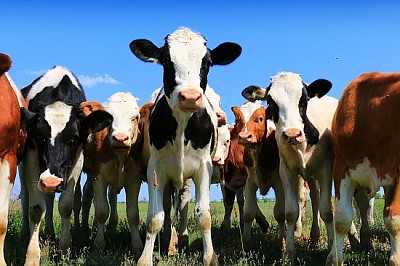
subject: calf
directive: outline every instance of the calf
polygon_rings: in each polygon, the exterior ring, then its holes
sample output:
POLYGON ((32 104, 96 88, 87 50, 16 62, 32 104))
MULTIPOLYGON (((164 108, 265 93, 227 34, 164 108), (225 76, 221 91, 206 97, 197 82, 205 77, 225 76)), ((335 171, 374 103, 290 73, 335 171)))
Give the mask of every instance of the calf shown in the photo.
POLYGON ((287 256, 291 262, 295 261, 296 255, 294 241, 295 224, 299 215, 299 205, 296 199, 299 175, 307 181, 314 177, 319 182, 320 190, 320 201, 319 210, 327 228, 328 238, 328 250, 332 246, 333 236, 333 220, 331 199, 333 154, 330 140, 331 136, 330 130, 332 118, 337 105, 337 100, 327 96, 323 97, 330 89, 332 85, 328 80, 319 79, 308 85, 303 82, 299 74, 283 72, 271 78, 271 82, 267 89, 252 86, 245 89, 242 94, 247 100, 267 100, 270 113, 276 127, 275 135, 278 147, 280 160, 279 172, 285 196, 285 214, 287 223, 286 242, 286 250, 284 254, 284 260, 287 256))
POLYGON ((21 91, 28 104, 29 111, 28 126, 28 135, 25 155, 19 167, 20 173, 23 210, 23 222, 29 219, 30 235, 25 264, 38 265, 40 260, 39 233, 40 223, 46 211, 45 193, 61 192, 58 206, 61 217, 61 224, 60 249, 64 251, 71 246, 70 219, 73 203, 75 188, 82 169, 83 161, 82 147, 90 133, 98 131, 109 125, 112 121, 112 116, 106 112, 99 110, 85 117, 81 109, 80 104, 85 101, 85 94, 76 77, 68 70, 60 66, 56 66, 38 78, 21 91))
MULTIPOLYGON (((131 229, 131 233, 133 254, 137 256, 141 253, 143 246, 139 233, 139 221, 138 198, 141 183, 144 178, 144 166, 141 160, 140 155, 139 131, 138 127, 139 115, 139 107, 135 98, 129 93, 123 93, 119 92, 111 96, 108 101, 106 107, 97 102, 88 102, 83 105, 83 111, 87 116, 96 110, 106 110, 112 115, 114 119, 110 127, 106 128, 99 132, 90 135, 84 150, 85 158, 85 166, 84 168, 88 175, 87 181, 93 186, 95 199, 95 213, 97 229, 94 244, 98 249, 105 250, 104 225, 109 216, 109 204, 107 198, 107 189, 109 185, 114 193, 119 193, 123 187, 126 191, 126 209, 128 221, 131 229)), ((87 227, 88 210, 85 208, 85 224, 87 227)))
POLYGON ((264 107, 260 107, 252 112, 244 113, 242 117, 245 118, 245 126, 240 129, 239 136, 239 143, 245 146, 251 157, 253 164, 246 166, 248 177, 245 188, 245 193, 246 197, 244 209, 244 224, 243 237, 244 245, 247 249, 251 246, 253 242, 250 235, 251 225, 259 209, 257 204, 256 192, 259 188, 262 195, 266 195, 271 186, 275 190, 276 201, 274 209, 274 215, 279 227, 279 236, 282 241, 285 234, 285 216, 284 195, 282 185, 279 176, 279 161, 278 148, 275 139, 275 126, 271 120, 267 119, 268 115, 268 109, 264 107))
POLYGON ((224 43, 212 50, 206 48, 206 41, 204 37, 186 28, 180 28, 165 38, 165 45, 159 48, 149 41, 141 39, 132 41, 130 45, 131 51, 140 59, 146 62, 156 62, 161 64, 164 70, 162 95, 157 99, 150 118, 149 130, 150 144, 150 156, 147 171, 147 176, 149 192, 149 202, 146 239, 144 250, 137 264, 142 265, 152 264, 152 256, 155 239, 163 224, 165 215, 163 205, 164 193, 170 191, 169 184, 172 183, 176 188, 181 189, 188 178, 192 178, 195 184, 196 192, 195 217, 202 234, 204 250, 203 260, 206 265, 217 263, 217 258, 214 252, 211 239, 211 221, 209 201, 209 188, 212 171, 211 152, 213 145, 217 123, 217 117, 210 104, 204 97, 207 83, 207 75, 211 65, 225 65, 234 61, 241 54, 241 47, 233 43, 224 43))
POLYGON ((326 262, 327 265, 343 265, 343 246, 344 236, 350 227, 353 213, 351 201, 353 193, 358 186, 364 187, 369 197, 373 197, 382 186, 385 191, 385 206, 383 215, 385 226, 389 234, 391 247, 389 265, 400 265, 400 252, 398 248, 399 224, 400 210, 398 206, 399 196, 399 180, 400 154, 398 149, 400 142, 398 135, 400 128, 400 118, 397 113, 400 107, 400 73, 384 73, 374 72, 363 74, 348 84, 341 96, 332 124, 332 140, 335 157, 333 168, 333 173, 335 192, 335 203, 336 207, 335 220, 336 245, 331 250, 326 262))
POLYGON ((4 256, 4 244, 8 223, 8 218, 9 202, 11 193, 15 180, 18 162, 20 161, 23 154, 26 137, 26 131, 24 117, 24 111, 27 107, 26 103, 21 94, 7 72, 10 68, 12 63, 10 56, 0 53, 0 111, 1 115, 0 124, 0 136, 2 136, 0 143, 0 204, 0 265, 7 265, 4 256))

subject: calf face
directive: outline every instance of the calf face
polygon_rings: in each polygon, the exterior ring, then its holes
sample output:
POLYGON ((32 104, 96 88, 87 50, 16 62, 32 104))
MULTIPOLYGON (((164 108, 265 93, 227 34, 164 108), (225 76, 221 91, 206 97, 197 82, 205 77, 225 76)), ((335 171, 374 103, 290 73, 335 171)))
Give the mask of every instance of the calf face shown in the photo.
POLYGON ((264 107, 259 107, 261 108, 256 109, 246 123, 244 130, 239 133, 239 143, 247 147, 251 148, 262 142, 264 139, 268 138, 270 134, 274 132, 275 126, 271 120, 267 119, 268 115, 268 109, 264 107))
POLYGON ((29 103, 29 114, 27 115, 28 133, 28 143, 30 148, 37 150, 40 173, 38 185, 40 191, 45 192, 60 192, 66 189, 67 180, 75 164, 82 147, 90 133, 98 131, 109 125, 113 120, 112 116, 105 111, 99 110, 85 117, 79 105, 85 97, 77 79, 68 71, 60 67, 56 67, 37 79, 30 85, 22 90, 25 97, 29 103))
POLYGON ((163 89, 169 105, 173 110, 180 110, 184 112, 192 112, 205 107, 203 97, 207 84, 207 76, 210 66, 217 65, 225 65, 234 61, 241 53, 241 48, 238 44, 232 43, 223 43, 211 51, 206 46, 206 39, 201 35, 186 28, 181 28, 166 37, 164 46, 159 48, 150 41, 145 39, 141 39, 135 40, 130 43, 130 49, 138 58, 146 62, 155 62, 162 65, 164 69, 163 80, 163 89))
POLYGON ((287 72, 283 72, 271 78, 271 82, 267 89, 262 89, 255 86, 251 86, 243 90, 242 95, 249 100, 266 100, 268 104, 271 113, 270 117, 272 118, 276 125, 278 133, 278 137, 277 141, 292 145, 296 145, 305 142, 312 145, 317 144, 319 137, 319 132, 309 120, 307 116, 307 108, 308 100, 316 96, 320 98, 324 95, 331 89, 332 85, 328 80, 319 79, 307 85, 303 82, 299 74, 287 72))
POLYGON ((138 123, 140 116, 139 111, 139 107, 137 103, 136 98, 129 93, 123 93, 119 92, 111 96, 108 102, 107 111, 112 115, 114 119, 109 130, 109 136, 111 145, 114 151, 117 155, 121 153, 126 154, 130 149, 132 144, 136 142, 139 132, 138 127, 138 123))

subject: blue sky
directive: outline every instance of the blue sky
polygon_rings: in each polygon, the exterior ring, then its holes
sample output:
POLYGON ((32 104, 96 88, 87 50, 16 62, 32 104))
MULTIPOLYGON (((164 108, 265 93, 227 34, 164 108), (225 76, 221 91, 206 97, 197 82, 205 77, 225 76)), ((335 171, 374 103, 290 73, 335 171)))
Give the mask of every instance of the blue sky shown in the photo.
MULTIPOLYGON (((209 47, 213 48, 225 41, 237 42, 243 49, 242 55, 230 65, 213 67, 209 75, 209 83, 222 97, 222 108, 228 113, 228 122, 233 124, 233 116, 230 107, 245 102, 239 93, 249 85, 268 86, 270 77, 281 71, 290 71, 300 73, 307 84, 318 78, 327 78, 334 84, 329 94, 338 99, 345 86, 361 73, 373 71, 391 72, 400 70, 400 37, 399 33, 400 19, 398 13, 400 2, 388 1, 245 1, 70 1, 24 1, 2 0, 0 52, 10 55, 14 62, 9 74, 21 90, 53 65, 63 65, 77 75, 85 89, 87 99, 104 102, 114 93, 119 91, 130 92, 139 99, 139 104, 145 103, 153 90, 159 87, 162 81, 162 68, 154 64, 141 62, 129 51, 129 44, 133 39, 146 38, 161 46, 166 35, 181 26, 185 26, 201 33, 207 38, 209 47)), ((212 185, 211 199, 220 200, 222 196, 219 187, 212 185)), ((147 187, 142 187, 140 199, 147 198, 147 187)), ((14 190, 19 191, 18 181, 14 190)), ((118 199, 124 200, 124 193, 118 199)))

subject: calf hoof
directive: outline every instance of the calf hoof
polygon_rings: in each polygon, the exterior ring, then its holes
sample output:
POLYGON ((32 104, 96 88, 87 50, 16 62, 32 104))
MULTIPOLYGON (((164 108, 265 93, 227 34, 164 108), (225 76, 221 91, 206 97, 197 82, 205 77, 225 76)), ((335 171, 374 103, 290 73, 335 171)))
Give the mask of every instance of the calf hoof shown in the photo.
POLYGON ((212 256, 209 256, 205 255, 203 259, 203 261, 204 265, 209 266, 207 265, 214 266, 218 265, 218 257, 214 251, 212 254, 212 256))

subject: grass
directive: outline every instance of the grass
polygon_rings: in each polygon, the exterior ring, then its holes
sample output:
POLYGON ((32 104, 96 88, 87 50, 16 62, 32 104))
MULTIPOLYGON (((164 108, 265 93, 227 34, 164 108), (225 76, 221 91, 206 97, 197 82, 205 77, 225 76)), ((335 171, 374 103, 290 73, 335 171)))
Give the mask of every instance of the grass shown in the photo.
MULTIPOLYGON (((271 231, 266 234, 261 231, 257 224, 253 223, 252 230, 252 236, 254 240, 254 251, 243 254, 238 217, 232 216, 232 229, 226 233, 220 233, 219 227, 223 219, 224 213, 223 202, 211 202, 212 228, 212 235, 214 248, 219 257, 219 265, 281 265, 280 258, 281 254, 277 236, 277 224, 273 217, 274 201, 260 201, 259 205, 271 226, 271 231)), ((57 249, 57 245, 48 241, 42 242, 41 251, 41 265, 136 265, 130 250, 130 230, 127 222, 124 203, 118 203, 119 222, 116 232, 106 232, 107 251, 102 254, 95 252, 89 247, 83 247, 79 241, 73 239, 74 247, 66 254, 60 254, 57 249)), ((358 253, 350 251, 349 244, 345 248, 345 265, 386 265, 389 257, 390 248, 388 235, 385 230, 382 216, 384 203, 382 199, 375 199, 375 223, 372 227, 372 240, 373 250, 358 253)), ((326 245, 327 241, 325 227, 321 226, 321 238, 316 247, 310 248, 308 241, 309 232, 311 228, 311 217, 310 202, 307 202, 307 213, 303 225, 303 237, 297 241, 298 259, 298 265, 324 265, 327 254, 326 245)), ((202 265, 202 238, 194 220, 193 203, 190 208, 189 217, 190 249, 188 253, 179 253, 170 257, 160 256, 156 247, 156 265, 202 265)), ((18 202, 13 202, 10 209, 8 230, 5 247, 5 255, 8 265, 23 265, 24 259, 24 254, 20 254, 19 237, 19 231, 21 227, 21 210, 18 202)), ((145 222, 147 210, 147 202, 140 202, 140 230, 143 241, 145 236, 145 222)), ((54 214, 56 232, 60 232, 60 219, 56 210, 54 214)), ((93 231, 91 238, 92 242, 95 236, 93 231)), ((73 236, 76 231, 73 226, 72 230, 73 236)), ((359 224, 355 224, 359 229, 359 224)))

